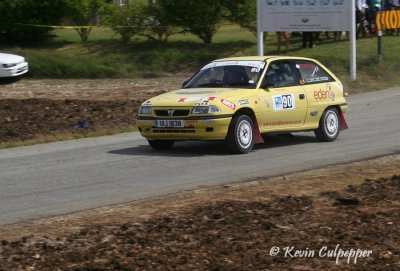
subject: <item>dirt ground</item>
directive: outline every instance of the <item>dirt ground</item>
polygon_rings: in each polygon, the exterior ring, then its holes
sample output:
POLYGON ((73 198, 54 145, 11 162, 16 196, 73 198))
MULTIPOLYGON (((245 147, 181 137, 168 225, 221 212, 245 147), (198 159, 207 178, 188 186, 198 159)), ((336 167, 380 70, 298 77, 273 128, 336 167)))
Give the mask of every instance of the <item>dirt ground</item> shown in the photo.
MULTIPOLYGON (((131 270, 238 270, 319 270, 400 270, 400 154, 267 179, 250 180, 244 183, 199 189, 148 200, 104 207, 72 214, 36 220, 18 224, 0 226, 0 271, 21 270, 39 271, 68 270, 74 271, 131 270), (361 253, 357 258, 346 256, 345 253, 361 253), (278 248, 279 252, 277 256, 272 255, 278 248)), ((129 127, 133 125, 134 115, 140 102, 163 91, 178 88, 181 82, 186 80, 186 74, 164 78, 133 80, 22 80, 14 83, 0 84, 0 144, 33 139, 52 134, 67 133, 85 133, 106 128, 129 127)))
POLYGON ((207 188, 144 201, 105 207, 68 215, 0 227, 0 237, 2 248, 0 254, 0 270, 98 270, 303 270, 389 270, 400 270, 400 154, 370 160, 287 175, 264 180, 260 179, 238 184, 207 188), (279 254, 273 257, 277 247, 279 254))
POLYGON ((47 136, 61 134, 69 135, 125 128, 133 127, 137 109, 144 100, 167 91, 179 88, 182 82, 186 80, 189 75, 179 74, 174 76, 152 79, 131 79, 97 80, 23 80, 14 82, 0 81, 0 144, 22 141, 33 140, 47 136))

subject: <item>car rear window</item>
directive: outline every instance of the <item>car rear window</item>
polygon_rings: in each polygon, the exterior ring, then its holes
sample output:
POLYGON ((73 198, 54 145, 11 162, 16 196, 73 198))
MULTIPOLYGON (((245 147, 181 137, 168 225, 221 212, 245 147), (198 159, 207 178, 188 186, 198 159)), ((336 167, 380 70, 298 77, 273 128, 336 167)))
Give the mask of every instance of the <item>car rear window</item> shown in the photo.
POLYGON ((329 82, 334 81, 334 79, 323 69, 318 65, 315 63, 308 61, 295 61, 296 67, 299 71, 301 75, 302 79, 305 84, 311 84, 329 82))

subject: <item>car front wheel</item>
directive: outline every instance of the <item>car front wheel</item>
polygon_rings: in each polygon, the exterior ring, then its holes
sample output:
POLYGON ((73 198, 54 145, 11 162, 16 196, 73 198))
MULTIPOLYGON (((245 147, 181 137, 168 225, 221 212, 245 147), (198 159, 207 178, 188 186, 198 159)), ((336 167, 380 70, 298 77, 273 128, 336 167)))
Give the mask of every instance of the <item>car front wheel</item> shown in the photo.
POLYGON ((232 121, 229 128, 228 135, 226 139, 227 144, 229 148, 232 152, 240 154, 244 154, 249 153, 252 149, 254 145, 253 127, 254 125, 252 120, 249 116, 245 115, 238 115, 233 117, 232 121))
POLYGON ((149 145, 154 149, 158 150, 162 150, 171 149, 174 143, 174 141, 170 140, 148 140, 149 145))
POLYGON ((338 110, 335 108, 328 108, 323 113, 319 123, 319 127, 316 131, 315 129, 315 134, 318 140, 320 141, 329 142, 333 141, 338 137, 340 130, 340 126, 338 110))

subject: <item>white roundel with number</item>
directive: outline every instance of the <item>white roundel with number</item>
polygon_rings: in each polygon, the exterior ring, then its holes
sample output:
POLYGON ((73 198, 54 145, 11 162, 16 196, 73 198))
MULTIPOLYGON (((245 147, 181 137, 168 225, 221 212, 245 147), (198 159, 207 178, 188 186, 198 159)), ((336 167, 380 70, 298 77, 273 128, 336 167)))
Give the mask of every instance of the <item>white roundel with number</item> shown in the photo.
POLYGON ((292 94, 286 94, 282 95, 272 96, 273 104, 273 109, 274 111, 287 110, 291 110, 295 109, 295 102, 294 95, 292 94))

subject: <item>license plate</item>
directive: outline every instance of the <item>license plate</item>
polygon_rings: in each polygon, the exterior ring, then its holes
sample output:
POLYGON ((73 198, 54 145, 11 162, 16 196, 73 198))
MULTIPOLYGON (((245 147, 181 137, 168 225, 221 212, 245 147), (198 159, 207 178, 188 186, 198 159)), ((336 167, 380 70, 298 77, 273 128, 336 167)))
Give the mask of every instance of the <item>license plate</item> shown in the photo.
POLYGON ((170 128, 180 128, 184 127, 184 121, 182 120, 155 120, 155 127, 161 128, 159 127, 170 128))

